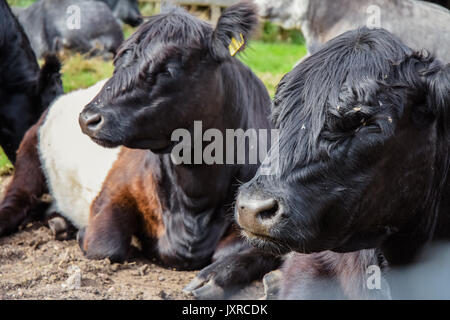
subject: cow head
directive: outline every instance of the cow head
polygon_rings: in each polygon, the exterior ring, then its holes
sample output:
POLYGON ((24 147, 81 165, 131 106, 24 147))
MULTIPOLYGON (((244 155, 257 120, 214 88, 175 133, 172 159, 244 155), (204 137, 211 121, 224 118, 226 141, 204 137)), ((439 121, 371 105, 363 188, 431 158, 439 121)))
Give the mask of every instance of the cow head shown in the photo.
POLYGON ((115 17, 120 20, 127 24, 131 25, 133 27, 139 26, 143 21, 142 16, 140 12, 137 0, 98 0, 106 3, 111 9, 115 17))
POLYGON ((413 52, 387 31, 362 29, 345 33, 330 41, 319 51, 306 59, 284 77, 279 85, 274 101, 273 117, 280 136, 277 155, 272 151, 268 157, 279 157, 278 173, 273 175, 256 175, 253 180, 241 187, 237 201, 236 217, 246 236, 257 246, 280 252, 294 250, 306 253, 327 250, 350 251, 379 246, 391 236, 411 228, 433 229, 435 220, 433 214, 448 168, 448 136, 450 85, 450 68, 431 57, 413 52))
POLYGON ((118 0, 112 12, 116 15, 116 17, 120 19, 126 23, 134 27, 139 26, 143 21, 139 8, 137 0, 118 0))
POLYGON ((144 24, 120 48, 115 61, 115 72, 95 99, 86 107, 80 116, 80 124, 83 132, 102 145, 111 147, 122 145, 132 148, 150 149, 155 152, 164 153, 169 152, 173 146, 171 135, 175 129, 193 130, 194 120, 201 120, 205 126, 213 127, 224 104, 226 86, 223 81, 223 72, 229 72, 230 68, 222 67, 227 63, 236 63, 235 58, 231 57, 229 48, 230 42, 246 42, 252 30, 257 23, 257 16, 252 5, 244 2, 228 8, 222 15, 215 30, 208 24, 190 15, 180 8, 173 8, 168 12, 152 17, 144 24))

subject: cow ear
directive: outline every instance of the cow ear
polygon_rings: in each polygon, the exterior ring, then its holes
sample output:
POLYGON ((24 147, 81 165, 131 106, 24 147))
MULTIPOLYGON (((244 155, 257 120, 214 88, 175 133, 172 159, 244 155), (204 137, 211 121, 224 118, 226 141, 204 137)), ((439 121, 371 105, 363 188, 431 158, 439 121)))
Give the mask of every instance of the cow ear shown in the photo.
POLYGON ((213 58, 219 61, 223 61, 229 57, 235 55, 244 49, 253 31, 258 24, 258 18, 256 6, 252 3, 247 1, 244 1, 229 7, 222 14, 212 35, 210 49, 213 58))
POLYGON ((43 66, 40 71, 39 75, 38 86, 38 94, 41 100, 41 104, 43 108, 41 111, 45 110, 55 98, 63 93, 62 83, 61 78, 60 69, 61 71, 61 64, 58 58, 54 54, 50 54, 45 56, 45 61, 43 66))
MULTIPOLYGON (((449 127, 450 119, 450 64, 443 66, 438 62, 436 60, 430 67, 429 71, 430 73, 425 77, 426 81, 427 93, 427 100, 428 104, 434 113, 442 120, 445 127, 449 127)), ((449 130, 450 128, 445 128, 449 130)))

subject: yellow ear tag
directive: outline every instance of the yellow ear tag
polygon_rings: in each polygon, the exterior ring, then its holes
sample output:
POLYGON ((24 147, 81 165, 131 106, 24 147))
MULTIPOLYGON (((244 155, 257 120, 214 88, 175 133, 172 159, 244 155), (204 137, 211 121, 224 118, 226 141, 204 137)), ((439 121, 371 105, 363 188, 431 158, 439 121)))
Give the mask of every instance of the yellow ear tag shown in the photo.
POLYGON ((230 55, 233 56, 235 56, 243 46, 245 42, 244 38, 242 34, 240 34, 240 40, 237 40, 233 37, 232 36, 231 42, 229 46, 230 55))

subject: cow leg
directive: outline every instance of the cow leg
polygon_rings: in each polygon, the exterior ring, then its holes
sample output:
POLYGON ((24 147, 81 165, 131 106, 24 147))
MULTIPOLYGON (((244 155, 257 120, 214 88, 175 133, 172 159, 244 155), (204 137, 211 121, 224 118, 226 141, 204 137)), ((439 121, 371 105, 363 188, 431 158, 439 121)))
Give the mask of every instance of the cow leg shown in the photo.
POLYGON ((71 43, 66 47, 72 48, 83 54, 87 54, 85 55, 90 58, 93 57, 100 56, 107 51, 104 49, 104 44, 98 41, 94 41, 92 42, 87 40, 82 37, 74 37, 71 39, 71 43))
POLYGON ((113 262, 122 262, 128 258, 131 248, 131 240, 133 235, 136 231, 138 223, 137 215, 130 207, 118 206, 113 203, 98 207, 94 204, 91 213, 88 227, 78 230, 77 239, 80 247, 87 258, 92 259, 101 259, 108 258, 113 262))
MULTIPOLYGON (((337 270, 339 263, 339 256, 333 253, 303 254, 293 253, 284 264, 282 268, 282 276, 279 284, 280 288, 279 299, 286 300, 295 300, 328 299, 333 300, 346 298, 337 278, 337 274, 344 270, 337 270)), ((351 283, 355 287, 361 284, 359 280, 357 283, 351 283)), ((349 264, 348 268, 353 268, 349 264)))
POLYGON ((55 237, 56 240, 68 240, 75 239, 77 230, 69 221, 62 216, 57 213, 52 213, 46 220, 49 227, 55 237))
POLYGON ((196 277, 183 291, 191 293, 198 299, 223 299, 228 297, 253 281, 261 279, 267 273, 279 267, 281 263, 281 258, 261 251, 246 244, 237 231, 234 231, 220 243, 214 255, 212 264, 200 271, 196 277))
POLYGON ((264 292, 265 294, 264 299, 269 300, 274 300, 278 299, 280 290, 281 290, 281 283, 283 275, 282 271, 278 269, 270 272, 264 276, 263 281, 264 288, 264 292))
POLYGON ((41 168, 41 165, 38 153, 38 129, 44 116, 42 116, 40 121, 29 129, 26 133, 18 150, 13 179, 8 187, 4 198, 0 206, 0 236, 14 232, 24 221, 42 217, 42 216, 50 204, 41 200, 42 195, 47 192, 47 183, 41 168))

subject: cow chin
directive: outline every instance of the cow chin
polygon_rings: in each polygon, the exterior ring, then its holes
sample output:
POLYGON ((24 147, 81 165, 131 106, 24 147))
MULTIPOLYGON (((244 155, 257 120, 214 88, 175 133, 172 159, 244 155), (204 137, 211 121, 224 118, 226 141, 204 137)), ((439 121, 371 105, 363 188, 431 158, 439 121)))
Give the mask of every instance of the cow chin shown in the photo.
POLYGON ((103 147, 108 148, 113 148, 121 146, 124 146, 131 149, 149 150, 156 154, 167 154, 171 152, 173 147, 171 143, 164 140, 140 139, 126 139, 123 141, 106 139, 98 136, 90 136, 91 140, 97 144, 103 147))
POLYGON ((336 251, 332 248, 336 248, 338 245, 333 237, 327 237, 327 238, 311 236, 304 238, 298 234, 292 234, 284 224, 274 225, 268 236, 261 234, 256 231, 241 226, 242 230, 241 233, 251 245, 263 251, 277 255, 283 255, 294 251, 299 253, 308 254, 329 250, 336 251))
POLYGON ((262 251, 276 255, 284 255, 294 250, 288 246, 284 241, 279 241, 274 238, 264 236, 252 233, 251 231, 246 230, 242 230, 242 234, 252 246, 262 251))
POLYGON ((107 140, 95 138, 96 137, 90 137, 92 141, 101 146, 101 147, 108 148, 110 149, 115 148, 121 145, 120 143, 115 142, 107 140))
POLYGON ((165 140, 142 139, 139 139, 135 140, 130 140, 123 144, 128 148, 135 149, 149 150, 156 154, 166 154, 171 152, 172 148, 173 147, 171 143, 165 140))

